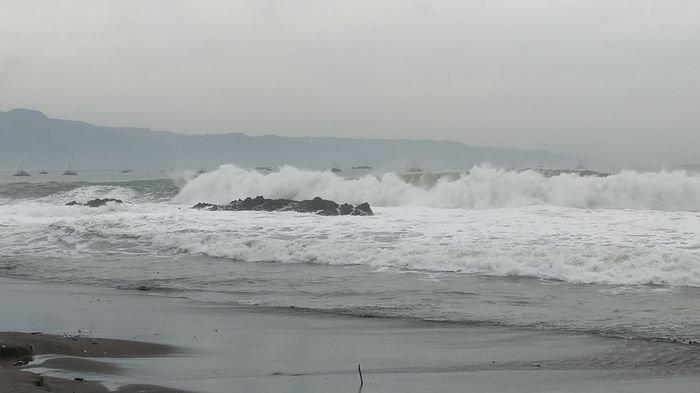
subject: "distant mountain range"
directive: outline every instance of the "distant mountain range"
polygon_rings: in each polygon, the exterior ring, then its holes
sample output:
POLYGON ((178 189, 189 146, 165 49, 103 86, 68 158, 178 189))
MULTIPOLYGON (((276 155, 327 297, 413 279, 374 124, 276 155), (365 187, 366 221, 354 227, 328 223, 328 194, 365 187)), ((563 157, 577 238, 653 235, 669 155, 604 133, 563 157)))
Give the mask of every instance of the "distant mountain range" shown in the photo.
POLYGON ((515 167, 530 167, 540 165, 551 167, 573 167, 579 162, 576 158, 544 151, 531 151, 470 146, 452 141, 318 137, 251 136, 241 133, 188 135, 142 128, 96 126, 83 122, 49 118, 39 111, 24 109, 15 109, 5 112, 0 111, 0 169, 13 170, 21 165, 27 168, 64 168, 69 164, 78 169, 116 169, 120 168, 153 169, 175 168, 182 169, 212 168, 226 162, 248 167, 261 166, 274 167, 285 163, 312 169, 328 168, 335 162, 339 167, 370 166, 379 169, 401 169, 415 162, 420 166, 433 169, 461 169, 485 162, 496 166, 515 167))

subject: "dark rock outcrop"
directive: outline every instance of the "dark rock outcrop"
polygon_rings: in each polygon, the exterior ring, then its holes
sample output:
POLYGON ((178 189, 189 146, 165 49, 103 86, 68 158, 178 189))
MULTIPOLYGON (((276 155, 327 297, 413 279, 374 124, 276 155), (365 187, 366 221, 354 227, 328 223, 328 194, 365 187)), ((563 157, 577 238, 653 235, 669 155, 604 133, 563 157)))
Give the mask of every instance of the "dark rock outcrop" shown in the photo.
POLYGON ((368 202, 363 202, 355 207, 355 212, 354 210, 353 215, 361 215, 368 216, 373 215, 373 212, 368 202))
POLYGON ((218 205, 207 203, 200 202, 195 205, 191 207, 194 209, 198 209, 215 210, 217 209, 215 209, 218 205))
POLYGON ((338 211, 339 214, 342 215, 351 215, 353 212, 355 208, 351 205, 347 203, 343 203, 345 204, 339 206, 338 211))
POLYGON ((72 201, 65 204, 68 206, 77 206, 98 207, 103 206, 110 202, 118 204, 122 204, 123 202, 122 200, 110 198, 99 198, 90 200, 85 203, 80 203, 76 201, 72 201))
POLYGON ((373 211, 367 202, 354 206, 346 203, 342 205, 330 200, 326 200, 319 197, 309 200, 298 201, 286 199, 267 199, 262 196, 258 196, 254 198, 238 199, 227 204, 219 205, 201 202, 196 204, 191 208, 215 211, 290 211, 306 213, 313 213, 328 216, 347 215, 368 216, 373 215, 373 211))
POLYGON ((0 359, 11 358, 18 358, 31 357, 33 353, 31 346, 23 345, 2 345, 0 348, 0 359))

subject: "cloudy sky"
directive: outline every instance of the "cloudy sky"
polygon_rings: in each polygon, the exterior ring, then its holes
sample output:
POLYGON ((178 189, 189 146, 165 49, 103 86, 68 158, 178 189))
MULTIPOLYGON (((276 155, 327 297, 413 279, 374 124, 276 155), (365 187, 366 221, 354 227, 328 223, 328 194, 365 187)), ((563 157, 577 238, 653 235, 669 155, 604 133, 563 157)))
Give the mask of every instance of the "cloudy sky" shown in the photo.
POLYGON ((251 134, 359 136, 366 137, 452 139, 475 145, 543 149, 630 162, 700 163, 700 4, 697 0, 634 1, 618 0, 379 1, 285 0, 217 1, 155 0, 114 1, 4 0, 0 4, 0 111, 22 106, 41 110, 51 117, 83 120, 102 125, 129 125, 188 132, 245 132, 251 134))

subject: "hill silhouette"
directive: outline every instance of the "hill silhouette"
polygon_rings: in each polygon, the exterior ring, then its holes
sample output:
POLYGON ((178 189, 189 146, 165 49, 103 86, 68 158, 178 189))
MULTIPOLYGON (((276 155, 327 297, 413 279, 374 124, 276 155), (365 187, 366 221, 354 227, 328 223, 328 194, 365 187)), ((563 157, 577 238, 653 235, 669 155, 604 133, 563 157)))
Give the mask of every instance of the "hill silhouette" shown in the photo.
POLYGON ((341 167, 368 165, 376 168, 397 169, 405 167, 415 160, 419 165, 435 169, 448 169, 467 168, 485 161, 497 166, 520 167, 542 165, 562 167, 575 165, 578 159, 545 151, 532 151, 470 146, 454 141, 320 137, 251 136, 241 133, 185 135, 166 131, 156 131, 144 128, 96 126, 85 122, 49 118, 39 111, 27 109, 14 109, 6 112, 0 111, 0 169, 15 169, 22 164, 26 168, 63 168, 70 162, 74 168, 111 169, 127 167, 141 169, 185 168, 212 167, 226 163, 233 163, 244 166, 273 166, 289 164, 312 169, 329 168, 334 161, 341 167))

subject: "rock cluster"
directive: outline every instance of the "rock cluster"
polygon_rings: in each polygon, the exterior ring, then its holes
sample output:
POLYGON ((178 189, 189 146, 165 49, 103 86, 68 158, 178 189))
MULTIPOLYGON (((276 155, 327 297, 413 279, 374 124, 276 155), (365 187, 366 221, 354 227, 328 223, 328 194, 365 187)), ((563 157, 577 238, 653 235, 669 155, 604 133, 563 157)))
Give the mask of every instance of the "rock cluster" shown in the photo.
POLYGON ((336 202, 318 197, 308 200, 298 201, 286 199, 267 199, 262 196, 258 196, 254 198, 241 199, 221 205, 199 202, 191 208, 215 211, 290 211, 308 213, 313 213, 328 216, 345 215, 368 216, 373 215, 373 211, 367 202, 362 203, 356 206, 347 203, 340 205, 336 202))
POLYGON ((76 201, 72 201, 65 204, 68 206, 77 206, 98 207, 103 206, 111 202, 111 203, 122 204, 123 202, 122 200, 110 198, 104 198, 102 199, 99 198, 90 200, 85 203, 80 203, 76 201))

